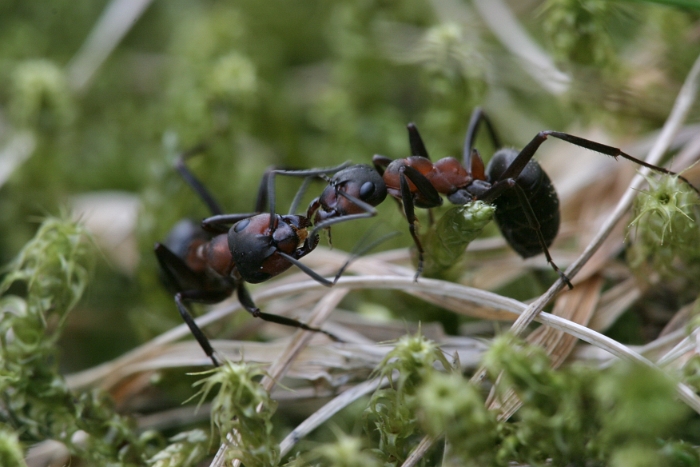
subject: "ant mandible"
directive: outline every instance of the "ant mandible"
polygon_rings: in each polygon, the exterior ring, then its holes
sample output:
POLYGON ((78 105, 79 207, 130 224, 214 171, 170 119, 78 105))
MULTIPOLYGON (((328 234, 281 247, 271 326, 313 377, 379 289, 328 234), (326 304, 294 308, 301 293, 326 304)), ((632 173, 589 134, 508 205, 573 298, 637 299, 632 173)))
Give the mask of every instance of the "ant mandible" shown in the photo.
MULTIPOLYGON (((319 283, 328 286, 334 285, 350 261, 344 265, 331 282, 298 261, 315 249, 319 240, 317 234, 309 233, 311 222, 308 217, 294 214, 282 215, 274 214, 274 169, 268 170, 261 180, 254 213, 225 214, 212 195, 184 164, 187 158, 203 150, 203 145, 181 154, 174 167, 207 206, 213 215, 197 225, 190 220, 179 221, 163 243, 156 243, 155 252, 168 288, 173 292, 175 302, 181 316, 205 353, 215 366, 219 366, 213 347, 204 333, 195 322, 187 306, 189 302, 212 304, 222 301, 235 292, 242 306, 255 317, 275 323, 323 333, 337 341, 338 337, 321 329, 309 326, 294 319, 261 312, 252 299, 244 283, 260 283, 282 273, 294 265, 319 283), (271 211, 264 212, 268 199, 271 211)), ((306 186, 305 182, 292 205, 292 213, 301 195, 306 186)), ((337 167, 328 171, 336 171, 337 167)))
POLYGON ((549 177, 533 158, 540 145, 550 136, 615 158, 619 156, 661 173, 677 176, 700 194, 685 178, 671 171, 645 162, 629 155, 616 148, 569 134, 555 131, 540 131, 521 151, 502 147, 490 120, 482 109, 476 108, 472 114, 465 138, 462 163, 455 158, 447 157, 432 163, 416 126, 412 123, 407 126, 412 157, 393 160, 376 154, 373 159, 374 166, 382 176, 390 195, 401 201, 418 254, 418 266, 415 279, 419 277, 423 267, 423 248, 417 234, 414 207, 431 208, 442 205, 441 193, 453 204, 464 204, 478 199, 496 205, 495 217, 498 227, 508 243, 521 257, 527 258, 544 252, 547 261, 569 287, 574 288, 569 279, 554 263, 548 249, 558 232, 560 220, 558 196, 549 177), (494 146, 497 150, 486 168, 479 153, 473 146, 481 122, 485 124, 494 146))

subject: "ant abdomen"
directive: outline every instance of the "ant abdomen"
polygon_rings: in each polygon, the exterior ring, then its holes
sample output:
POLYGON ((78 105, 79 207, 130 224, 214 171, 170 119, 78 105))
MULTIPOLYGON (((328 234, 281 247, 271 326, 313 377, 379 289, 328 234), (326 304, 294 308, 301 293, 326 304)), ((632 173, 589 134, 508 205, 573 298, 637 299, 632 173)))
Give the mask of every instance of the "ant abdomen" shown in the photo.
MULTIPOLYGON (((531 159, 516 179, 516 183, 522 190, 507 190, 492 202, 496 207, 494 217, 504 237, 510 246, 523 258, 528 258, 542 253, 542 246, 527 216, 534 213, 534 218, 538 223, 547 248, 557 236, 560 222, 559 200, 555 189, 549 177, 536 160, 531 159), (532 209, 532 213, 523 208, 520 196, 526 198, 532 209)), ((486 172, 489 181, 498 180, 519 154, 517 150, 510 148, 505 148, 496 152, 487 167, 486 172)))

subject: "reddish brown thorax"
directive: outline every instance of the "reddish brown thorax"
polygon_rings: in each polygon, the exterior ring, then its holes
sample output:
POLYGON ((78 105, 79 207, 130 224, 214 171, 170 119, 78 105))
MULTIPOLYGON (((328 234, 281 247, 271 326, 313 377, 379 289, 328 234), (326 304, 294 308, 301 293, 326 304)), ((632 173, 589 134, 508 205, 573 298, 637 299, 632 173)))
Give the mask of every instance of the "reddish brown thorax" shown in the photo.
POLYGON ((207 265, 218 274, 222 276, 226 276, 230 275, 234 265, 228 242, 227 234, 221 234, 211 239, 209 242, 201 244, 197 249, 197 256, 200 261, 206 262, 207 265))
MULTIPOLYGON (((471 166, 469 171, 456 159, 452 157, 443 158, 434 163, 422 156, 412 156, 407 158, 394 160, 387 166, 383 177, 389 193, 396 198, 401 199, 400 182, 400 169, 405 166, 410 166, 422 174, 439 193, 449 195, 460 189, 464 188, 471 184, 473 180, 486 180, 483 162, 477 153, 471 160, 471 166)), ((416 197, 416 204, 420 205, 421 195, 416 186, 407 178, 410 190, 416 197)))

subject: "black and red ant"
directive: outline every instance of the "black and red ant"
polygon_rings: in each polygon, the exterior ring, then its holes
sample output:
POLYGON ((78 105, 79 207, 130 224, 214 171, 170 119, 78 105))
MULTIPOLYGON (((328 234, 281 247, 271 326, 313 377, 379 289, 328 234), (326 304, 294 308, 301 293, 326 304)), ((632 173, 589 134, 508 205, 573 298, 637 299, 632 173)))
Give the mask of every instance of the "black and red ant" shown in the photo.
POLYGON ((405 215, 410 225, 410 231, 418 250, 419 262, 416 278, 420 275, 423 263, 423 249, 416 233, 414 207, 429 208, 440 206, 444 194, 452 204, 464 204, 474 200, 481 200, 496 205, 495 219, 502 234, 511 247, 524 259, 544 252, 547 261, 566 283, 569 288, 574 288, 569 280, 554 263, 548 249, 558 232, 560 218, 558 197, 550 178, 533 158, 540 145, 550 136, 615 158, 619 156, 661 173, 677 176, 690 185, 687 179, 668 170, 645 162, 629 155, 616 148, 569 134, 555 131, 541 131, 521 150, 502 147, 490 120, 482 109, 476 108, 472 114, 465 138, 462 163, 451 157, 444 158, 432 163, 415 124, 408 124, 409 139, 412 156, 407 158, 392 160, 382 156, 374 156, 373 162, 386 184, 389 194, 402 202, 405 215), (478 151, 473 147, 477 132, 482 122, 486 125, 490 137, 497 150, 486 168, 478 151))
MULTIPOLYGON (((424 251, 416 228, 415 207, 430 208, 441 206, 444 194, 452 204, 465 204, 478 199, 496 205, 495 216, 498 226, 509 245, 525 259, 544 252, 548 262, 571 289, 572 283, 555 264, 548 250, 558 232, 560 220, 558 196, 550 179, 533 157, 540 146, 548 137, 554 137, 578 146, 617 158, 619 156, 664 174, 677 175, 669 170, 646 163, 623 152, 619 149, 562 132, 541 131, 520 151, 510 148, 503 148, 490 120, 482 109, 478 108, 472 113, 465 139, 462 162, 450 156, 432 163, 416 125, 407 125, 411 157, 393 160, 376 154, 373 158, 374 168, 364 164, 353 165, 342 169, 327 179, 328 185, 320 197, 312 201, 306 216, 316 220, 313 233, 345 219, 376 216, 376 207, 389 195, 400 201, 418 252, 418 265, 415 277, 416 281, 422 272, 424 251), (496 151, 486 168, 479 153, 473 146, 481 123, 485 125, 496 151)), ((313 171, 288 172, 294 175, 307 175, 313 171)), ((677 176, 690 185, 686 178, 677 176)))
MULTIPOLYGON (((298 261, 316 248, 319 240, 317 234, 309 233, 312 221, 305 216, 291 214, 285 215, 274 214, 274 170, 268 170, 262 178, 254 213, 225 214, 211 194, 185 165, 186 158, 202 150, 202 145, 182 154, 176 162, 176 169, 207 206, 213 215, 198 225, 190 220, 180 221, 173 229, 164 243, 156 243, 155 252, 167 285, 173 293, 178 310, 205 353, 216 367, 219 363, 209 340, 195 322, 186 304, 192 302, 212 304, 223 301, 235 291, 242 306, 255 317, 271 322, 326 334, 334 340, 339 340, 333 334, 286 317, 261 312, 252 299, 244 283, 260 283, 280 274, 294 265, 322 285, 333 286, 347 266, 350 259, 340 270, 332 282, 298 261), (264 211, 269 200, 269 212, 264 211)), ((291 212, 296 209, 299 194, 293 203, 291 212)), ((316 170, 314 174, 321 174, 324 170, 316 170)), ((299 191, 304 190, 306 182, 299 191)))

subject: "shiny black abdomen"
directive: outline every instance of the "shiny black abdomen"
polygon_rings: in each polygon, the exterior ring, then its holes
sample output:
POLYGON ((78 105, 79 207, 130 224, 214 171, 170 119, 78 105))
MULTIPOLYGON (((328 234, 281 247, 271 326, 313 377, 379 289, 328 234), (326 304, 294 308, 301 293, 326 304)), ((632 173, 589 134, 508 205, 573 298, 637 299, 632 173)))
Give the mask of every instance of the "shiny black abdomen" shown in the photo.
MULTIPOLYGON (((560 223, 559 200, 556 192, 549 177, 535 160, 530 160, 515 182, 523 189, 539 224, 546 244, 549 247, 557 235, 560 223)), ((512 248, 524 259, 542 253, 542 249, 537 237, 536 231, 530 227, 523 207, 515 190, 511 188, 494 201, 496 207, 495 216, 496 221, 504 237, 512 248)), ((486 170, 487 179, 492 183, 498 179, 518 154, 517 150, 506 148, 495 153, 486 170)))

